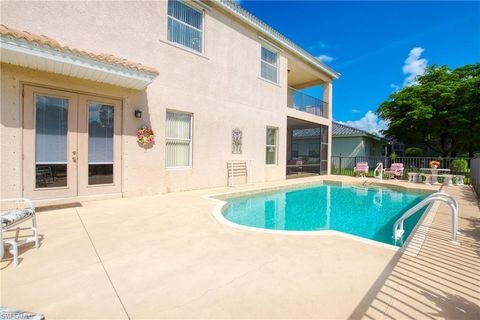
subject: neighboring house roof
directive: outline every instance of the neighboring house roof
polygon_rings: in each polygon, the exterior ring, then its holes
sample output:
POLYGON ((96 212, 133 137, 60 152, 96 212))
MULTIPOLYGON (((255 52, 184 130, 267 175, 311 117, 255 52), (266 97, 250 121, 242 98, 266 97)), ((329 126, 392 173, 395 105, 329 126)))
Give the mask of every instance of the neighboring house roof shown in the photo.
POLYGON ((335 137, 344 137, 363 136, 372 138, 378 140, 385 140, 385 139, 375 134, 370 133, 364 130, 363 130, 349 126, 336 122, 332 122, 332 136, 335 137))
POLYGON ((217 0, 215 2, 230 13, 246 23, 255 29, 261 32, 281 44, 285 48, 291 51, 310 63, 314 66, 327 74, 334 79, 339 79, 340 74, 325 64, 320 61, 300 47, 271 27, 253 15, 231 0, 217 0))
MULTIPOLYGON (((381 137, 363 130, 359 129, 349 126, 336 122, 332 122, 332 137, 367 137, 372 138, 378 140, 386 140, 381 137)), ((293 131, 293 137, 298 138, 312 138, 320 136, 320 128, 309 128, 305 129, 298 129, 293 131)))
POLYGON ((306 129, 297 129, 293 131, 293 137, 298 138, 310 138, 319 137, 320 135, 320 128, 308 128, 306 129))
POLYGON ((95 53, 89 52, 75 48, 60 44, 59 42, 47 36, 34 34, 26 31, 21 31, 1 24, 0 27, 0 35, 13 37, 18 40, 23 40, 30 43, 33 43, 39 46, 47 46, 55 50, 65 53, 71 54, 83 58, 91 59, 111 65, 123 67, 137 71, 144 72, 155 75, 159 74, 158 70, 154 68, 145 66, 139 63, 130 61, 110 54, 102 53, 95 53))

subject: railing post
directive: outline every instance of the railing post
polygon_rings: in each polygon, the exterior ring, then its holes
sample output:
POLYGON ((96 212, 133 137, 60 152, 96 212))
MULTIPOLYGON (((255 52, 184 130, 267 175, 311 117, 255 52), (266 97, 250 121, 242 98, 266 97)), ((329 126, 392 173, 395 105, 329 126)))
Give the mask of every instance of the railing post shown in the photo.
POLYGON ((340 152, 339 161, 339 173, 341 176, 342 172, 342 157, 340 152))

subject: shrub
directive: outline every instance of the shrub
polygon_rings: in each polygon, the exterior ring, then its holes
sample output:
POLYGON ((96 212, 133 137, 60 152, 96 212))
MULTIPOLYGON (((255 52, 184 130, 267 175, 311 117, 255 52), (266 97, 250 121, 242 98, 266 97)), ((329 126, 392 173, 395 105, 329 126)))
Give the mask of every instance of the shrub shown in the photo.
POLYGON ((452 171, 455 172, 466 172, 468 168, 468 164, 466 160, 464 159, 456 159, 452 161, 452 171))
POLYGON ((390 159, 393 161, 395 161, 398 157, 396 153, 394 152, 392 152, 390 156, 390 159))
POLYGON ((405 156, 410 157, 418 157, 422 156, 423 152, 421 148, 413 147, 409 148, 408 147, 405 151, 405 156))

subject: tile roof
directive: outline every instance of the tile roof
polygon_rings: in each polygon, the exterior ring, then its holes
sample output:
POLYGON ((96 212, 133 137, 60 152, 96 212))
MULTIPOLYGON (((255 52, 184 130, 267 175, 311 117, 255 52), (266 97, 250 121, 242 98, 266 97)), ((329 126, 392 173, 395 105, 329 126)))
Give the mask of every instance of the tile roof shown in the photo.
MULTIPOLYGON (((346 136, 365 136, 370 137, 376 139, 383 140, 383 138, 375 134, 367 132, 367 131, 359 129, 349 126, 336 122, 332 122, 332 129, 333 127, 332 133, 333 137, 346 136)), ((320 128, 308 128, 306 129, 298 129, 293 131, 293 136, 298 138, 300 137, 304 138, 309 137, 316 137, 320 136, 320 128)))
POLYGON ((293 137, 300 138, 315 137, 319 137, 320 135, 320 128, 318 127, 316 128, 298 129, 294 130, 293 133, 293 137))
POLYGON ((356 135, 354 136, 362 135, 366 135, 371 136, 372 134, 366 131, 349 126, 337 122, 333 122, 332 124, 333 128, 333 132, 332 132, 334 136, 349 136, 356 135))
POLYGON ((154 68, 145 66, 139 63, 133 62, 110 54, 100 53, 98 54, 63 45, 62 45, 57 41, 47 36, 34 34, 26 31, 21 31, 1 24, 0 27, 0 35, 5 36, 10 36, 18 40, 22 40, 42 46, 47 46, 55 50, 75 55, 81 57, 94 60, 112 65, 123 67, 134 70, 157 75, 159 74, 158 70, 154 68))

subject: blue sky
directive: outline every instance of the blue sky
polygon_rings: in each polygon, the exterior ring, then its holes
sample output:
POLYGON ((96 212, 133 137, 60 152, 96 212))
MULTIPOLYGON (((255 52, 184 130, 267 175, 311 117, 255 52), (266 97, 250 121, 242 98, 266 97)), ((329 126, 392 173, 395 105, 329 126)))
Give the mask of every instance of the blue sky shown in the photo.
MULTIPOLYGON (((334 82, 334 119, 370 131, 377 131, 385 125, 373 114, 381 102, 387 99, 389 94, 402 87, 411 84, 416 74, 421 74, 427 64, 447 65, 452 68, 471 63, 480 62, 480 2, 443 2, 424 1, 385 2, 375 1, 368 2, 358 1, 263 1, 246 0, 240 1, 241 6, 335 69, 343 75, 334 82)), ((320 89, 308 89, 308 93, 321 97, 320 89)))

